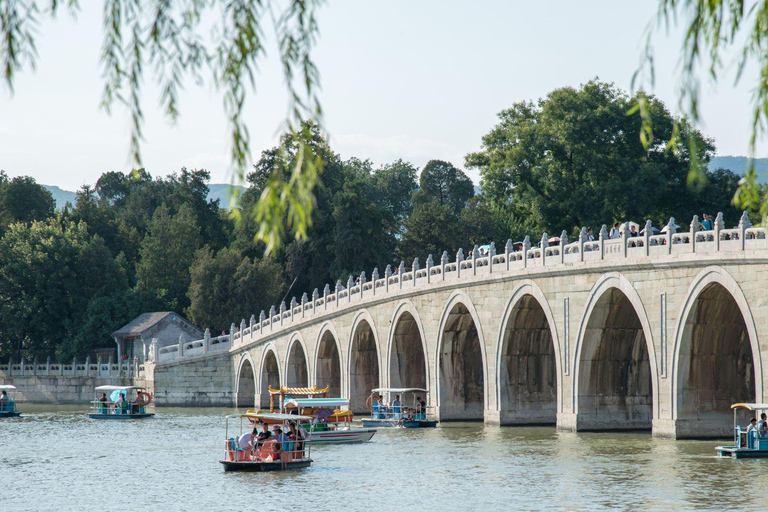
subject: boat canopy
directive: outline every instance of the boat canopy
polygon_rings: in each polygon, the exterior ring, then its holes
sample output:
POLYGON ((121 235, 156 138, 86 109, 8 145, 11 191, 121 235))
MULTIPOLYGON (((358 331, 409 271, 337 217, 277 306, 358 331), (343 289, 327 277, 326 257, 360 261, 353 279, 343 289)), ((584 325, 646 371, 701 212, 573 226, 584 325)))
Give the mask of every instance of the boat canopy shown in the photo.
POLYGON ((732 409, 740 408, 744 408, 750 410, 768 410, 768 403, 736 403, 731 406, 732 409))
POLYGON ((387 393, 385 392, 394 393, 420 392, 427 393, 429 392, 426 389, 420 388, 376 388, 372 390, 372 393, 387 393))
POLYGON ((141 386, 122 386, 106 385, 102 385, 104 386, 99 386, 94 389, 97 391, 113 391, 117 390, 124 391, 138 389, 146 389, 141 386))
POLYGON ((246 413, 239 416, 242 418, 255 418, 267 420, 280 421, 301 420, 305 421, 309 421, 314 418, 311 416, 298 415, 292 414, 272 413, 252 412, 250 411, 246 413))
POLYGON ((303 408, 308 407, 349 407, 349 400, 341 398, 294 398, 285 401, 285 407, 292 407, 303 408))
POLYGON ((0 390, 15 390, 16 388, 15 386, 11 385, 0 385, 0 390))
POLYGON ((318 395, 326 393, 330 390, 330 386, 326 386, 326 387, 322 389, 318 389, 316 385, 310 388, 296 388, 280 387, 280 389, 273 389, 270 384, 269 389, 270 394, 278 394, 283 393, 287 395, 318 395))

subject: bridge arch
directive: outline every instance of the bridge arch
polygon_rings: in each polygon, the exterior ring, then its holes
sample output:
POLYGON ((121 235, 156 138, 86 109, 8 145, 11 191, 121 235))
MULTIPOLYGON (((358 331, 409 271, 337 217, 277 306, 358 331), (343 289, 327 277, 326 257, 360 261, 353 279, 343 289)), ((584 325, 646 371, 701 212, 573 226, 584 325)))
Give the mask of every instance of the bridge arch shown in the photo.
POLYGON ((289 341, 285 359, 285 383, 286 387, 309 387, 309 369, 307 355, 306 345, 303 338, 299 332, 294 332, 289 341))
POLYGON ((256 379, 255 367, 251 355, 247 352, 243 352, 237 365, 236 380, 235 407, 256 407, 256 389, 255 385, 256 379))
POLYGON ((722 267, 710 266, 701 271, 690 286, 676 328, 671 369, 671 397, 673 418, 676 422, 676 437, 718 437, 730 434, 733 420, 730 405, 735 402, 764 401, 762 361, 755 322, 745 295, 735 279, 722 267))
MULTIPOLYGON (((387 356, 385 365, 388 369, 386 378, 389 387, 412 387, 430 389, 428 350, 422 321, 417 309, 410 300, 404 300, 398 304, 391 321, 388 337, 387 356)), ((431 394, 426 398, 430 407, 436 402, 436 398, 431 394)))
POLYGON ((372 388, 381 387, 381 360, 379 352, 379 342, 373 319, 369 312, 363 309, 356 314, 351 327, 349 339, 348 368, 349 372, 348 379, 348 395, 350 402, 350 409, 355 412, 366 412, 366 401, 372 388))
POLYGON ((581 320, 574 357, 573 399, 573 409, 577 416, 577 429, 582 430, 652 429, 653 419, 658 418, 658 368, 652 331, 644 305, 638 293, 628 279, 619 273, 613 272, 601 276, 593 286, 588 296, 584 313, 581 320))
POLYGON ((508 303, 502 319, 496 350, 496 402, 499 408, 500 424, 523 424, 556 423, 558 412, 562 412, 562 357, 557 326, 548 301, 541 289, 533 281, 525 280, 518 286, 508 303))
POLYGON ((260 409, 268 408, 270 404, 269 387, 276 388, 280 388, 281 378, 281 374, 279 361, 277 355, 276 349, 273 343, 269 343, 263 350, 260 368, 259 386, 260 392, 260 409))
POLYGON ((483 419, 488 402, 488 391, 487 364, 485 350, 485 342, 479 317, 471 299, 463 291, 455 291, 449 299, 440 319, 436 354, 437 398, 440 419, 483 419))
POLYGON ((315 383, 318 387, 322 388, 326 386, 330 386, 329 397, 337 398, 342 397, 344 369, 340 339, 336 330, 331 322, 325 322, 319 332, 316 342, 314 371, 315 383))

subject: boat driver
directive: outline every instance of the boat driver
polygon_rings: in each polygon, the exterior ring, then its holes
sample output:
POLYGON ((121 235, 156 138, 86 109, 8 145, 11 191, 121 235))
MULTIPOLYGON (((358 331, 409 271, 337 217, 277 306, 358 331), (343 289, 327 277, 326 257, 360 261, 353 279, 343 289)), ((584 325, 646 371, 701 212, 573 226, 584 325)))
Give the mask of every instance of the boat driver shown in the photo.
POLYGON ((767 416, 765 412, 761 413, 761 418, 758 424, 758 435, 762 438, 768 437, 768 421, 767 416))
POLYGON ((6 407, 10 402, 7 392, 4 389, 0 395, 0 411, 2 411, 6 409, 6 407))

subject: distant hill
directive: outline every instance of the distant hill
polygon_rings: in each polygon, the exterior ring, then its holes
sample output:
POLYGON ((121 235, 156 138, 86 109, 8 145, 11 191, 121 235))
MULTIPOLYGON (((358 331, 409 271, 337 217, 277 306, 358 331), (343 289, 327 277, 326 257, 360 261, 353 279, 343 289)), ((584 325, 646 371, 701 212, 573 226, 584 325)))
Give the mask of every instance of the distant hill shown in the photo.
MULTIPOLYGON (((76 192, 72 191, 64 190, 57 186, 43 185, 51 194, 56 202, 56 209, 62 209, 68 201, 74 206, 76 199, 76 192)), ((208 200, 219 200, 220 207, 228 207, 230 200, 230 184, 210 184, 209 189, 208 200)), ((236 187, 241 193, 246 190, 246 187, 238 186, 236 187)))
POLYGON ((76 193, 71 191, 64 190, 57 186, 41 185, 44 187, 51 193, 56 203, 56 208, 61 209, 68 201, 74 205, 76 198, 76 193))
MULTIPOLYGON (((728 169, 737 174, 742 175, 746 173, 748 162, 747 157, 741 156, 716 156, 709 162, 708 169, 713 171, 719 168, 723 168, 728 169)), ((758 176, 758 182, 765 183, 768 179, 768 158, 757 158, 755 161, 755 166, 758 176)))

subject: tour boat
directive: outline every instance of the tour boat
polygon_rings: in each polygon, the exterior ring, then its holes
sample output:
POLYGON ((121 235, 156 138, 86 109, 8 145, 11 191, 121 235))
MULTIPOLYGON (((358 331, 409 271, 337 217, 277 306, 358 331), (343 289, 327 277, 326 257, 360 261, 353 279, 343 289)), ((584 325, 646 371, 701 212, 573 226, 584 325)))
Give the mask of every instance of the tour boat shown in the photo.
POLYGON ((318 444, 360 443, 369 441, 377 431, 375 428, 353 428, 351 424, 352 416, 344 414, 339 408, 349 408, 349 400, 338 398, 291 398, 284 402, 284 412, 289 414, 294 411, 303 416, 312 418, 311 423, 301 424, 308 432, 309 438, 313 443, 318 444))
POLYGON ((361 420, 364 427, 392 427, 415 428, 435 428, 438 421, 428 419, 426 407, 417 402, 417 398, 422 395, 426 399, 428 391, 422 388, 374 388, 366 403, 372 417, 361 420), (412 405, 406 405, 405 400, 406 393, 412 396, 412 405), (398 395, 404 399, 398 404, 391 405, 398 395), (385 405, 378 399, 386 399, 390 405, 385 405))
POLYGON ((121 386, 106 385, 96 387, 94 391, 102 393, 102 398, 98 398, 92 402, 91 412, 87 415, 92 419, 111 420, 143 419, 154 416, 154 413, 147 413, 145 409, 151 402, 152 398, 145 388, 138 386, 121 386), (136 397, 129 396, 131 391, 135 391, 136 397))
POLYGON ((20 417, 21 413, 16 409, 14 396, 16 388, 12 385, 0 385, 0 393, 5 392, 8 401, 0 401, 0 418, 20 417))
POLYGON ((729 456, 735 458, 764 458, 768 457, 768 432, 761 432, 756 429, 751 429, 748 427, 743 428, 737 424, 737 415, 740 410, 744 410, 751 411, 756 419, 759 421, 759 413, 768 411, 768 404, 750 403, 737 403, 730 406, 734 413, 734 445, 730 446, 717 446, 716 450, 719 456, 729 456))
POLYGON ((220 461, 226 471, 237 471, 260 472, 293 470, 311 466, 310 448, 312 443, 309 439, 298 441, 294 440, 279 442, 271 437, 263 441, 259 441, 257 437, 251 437, 249 430, 257 428, 260 433, 264 427, 255 427, 254 424, 276 427, 281 426, 284 432, 289 432, 289 422, 300 422, 311 421, 312 417, 308 416, 273 413, 248 412, 241 415, 231 415, 226 417, 225 436, 225 459, 220 461), (229 419, 240 418, 239 435, 230 437, 229 430, 229 419), (242 447, 241 440, 246 434, 249 438, 243 441, 246 446, 242 447))

